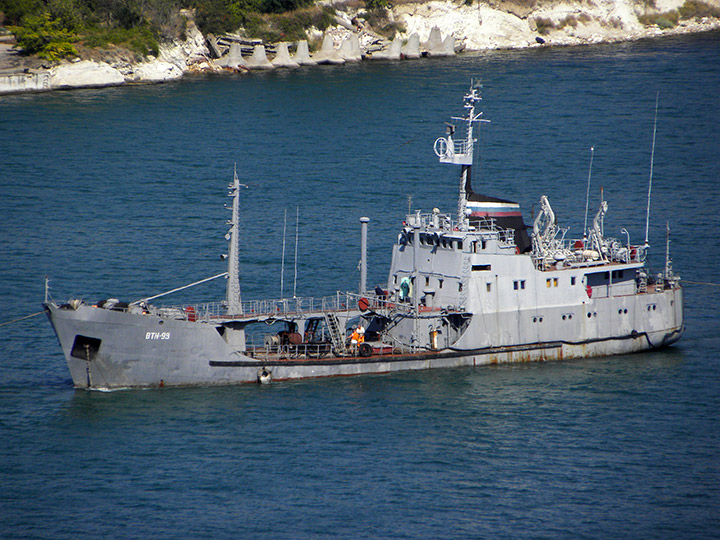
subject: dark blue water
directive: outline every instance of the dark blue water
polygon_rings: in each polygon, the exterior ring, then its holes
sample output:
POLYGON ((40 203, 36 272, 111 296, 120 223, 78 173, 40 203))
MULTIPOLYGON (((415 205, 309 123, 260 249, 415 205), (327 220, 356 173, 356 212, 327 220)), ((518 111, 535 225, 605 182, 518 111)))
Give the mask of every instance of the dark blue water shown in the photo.
MULTIPOLYGON (((595 146, 592 188, 595 209, 601 185, 610 204, 605 230, 618 236, 626 226, 634 243, 642 240, 656 92, 660 92, 650 237, 656 269, 664 263, 666 220, 672 229, 674 267, 686 280, 719 283, 720 33, 593 47, 491 53, 437 60, 324 68, 232 78, 196 78, 175 84, 2 97, 0 107, 0 323, 38 311, 48 274, 55 299, 117 297, 131 301, 224 271, 224 190, 235 163, 243 183, 242 289, 246 299, 280 295, 283 214, 289 212, 284 294, 292 294, 295 211, 299 208, 298 295, 325 294, 358 287, 359 216, 370 216, 370 285, 386 280, 390 245, 407 208, 455 210, 457 171, 437 163, 431 148, 472 77, 482 77, 486 125, 481 135, 483 164, 473 181, 476 190, 521 201, 528 222, 541 194, 548 194, 562 225, 581 232, 590 146, 595 146)), ((687 284, 686 336, 677 346, 660 352, 602 359, 223 388, 91 393, 74 390, 54 335, 43 316, 0 328, 0 538, 625 538, 720 538, 720 290, 716 287, 687 284)), ((222 281, 180 293, 174 300, 222 299, 222 281)))

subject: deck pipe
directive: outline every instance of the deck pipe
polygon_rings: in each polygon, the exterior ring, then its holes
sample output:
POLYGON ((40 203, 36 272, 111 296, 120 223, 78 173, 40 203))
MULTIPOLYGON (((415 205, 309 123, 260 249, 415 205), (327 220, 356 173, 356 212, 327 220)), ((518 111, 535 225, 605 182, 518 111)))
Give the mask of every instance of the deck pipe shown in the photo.
POLYGON ((367 288, 367 236, 368 224, 370 220, 368 217, 360 217, 361 229, 361 248, 360 271, 359 294, 364 294, 367 288))

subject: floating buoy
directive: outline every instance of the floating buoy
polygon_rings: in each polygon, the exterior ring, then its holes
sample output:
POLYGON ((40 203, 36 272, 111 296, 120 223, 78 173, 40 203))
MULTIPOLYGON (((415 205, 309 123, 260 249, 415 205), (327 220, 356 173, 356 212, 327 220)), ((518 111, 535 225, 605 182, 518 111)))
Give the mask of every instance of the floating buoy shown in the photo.
POLYGON ((272 375, 271 371, 264 367, 258 370, 257 379, 259 384, 267 384, 271 383, 272 379, 272 375))

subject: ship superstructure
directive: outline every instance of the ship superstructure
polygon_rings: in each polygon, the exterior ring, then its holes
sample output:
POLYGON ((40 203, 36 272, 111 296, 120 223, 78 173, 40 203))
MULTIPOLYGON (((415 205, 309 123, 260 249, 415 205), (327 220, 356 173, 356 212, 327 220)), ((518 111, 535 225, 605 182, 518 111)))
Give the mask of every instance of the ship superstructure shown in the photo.
MULTIPOLYGON (((222 303, 166 308, 154 307, 147 298, 127 305, 114 300, 91 304, 76 300, 60 305, 46 298, 45 306, 65 354, 75 386, 87 388, 224 384, 509 362, 609 355, 639 351, 668 345, 679 339, 684 329, 682 288, 668 261, 664 273, 653 277, 646 267, 647 246, 605 237, 602 223, 608 204, 603 201, 587 234, 579 239, 566 239, 546 196, 541 197, 541 208, 529 236, 517 203, 473 192, 470 180, 474 155, 474 126, 483 120, 477 109, 480 88, 473 85, 464 97, 465 116, 453 119, 463 124, 464 136, 456 138, 454 124, 433 145, 440 162, 461 166, 457 214, 418 211, 407 215, 394 245, 386 288, 366 292, 363 265, 359 293, 338 293, 333 297, 241 301, 237 266, 240 187, 236 173, 230 191, 233 201, 229 232, 227 299, 222 303), (252 331, 258 325, 266 332, 252 331)), ((363 259, 368 218, 362 217, 363 259)))

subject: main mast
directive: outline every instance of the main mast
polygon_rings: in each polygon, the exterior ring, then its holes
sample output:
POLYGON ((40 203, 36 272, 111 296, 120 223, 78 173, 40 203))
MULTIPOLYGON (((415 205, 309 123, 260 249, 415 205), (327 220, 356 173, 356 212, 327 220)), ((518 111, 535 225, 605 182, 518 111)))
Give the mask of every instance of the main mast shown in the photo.
POLYGON ((466 136, 464 140, 455 141, 453 137, 456 127, 452 124, 447 124, 447 136, 438 138, 434 145, 434 150, 441 163, 461 165, 461 174, 458 203, 458 228, 463 231, 467 230, 468 221, 466 212, 467 194, 467 186, 471 176, 471 169, 473 161, 473 152, 475 139, 473 139, 473 122, 488 122, 490 121, 481 119, 483 112, 475 113, 475 104, 482 99, 479 93, 480 85, 471 83, 471 87, 464 97, 464 108, 468 111, 465 117, 452 117, 452 119, 466 122, 466 136))
POLYGON ((233 183, 228 186, 229 191, 228 196, 233 197, 232 208, 232 217, 227 223, 230 227, 226 237, 228 241, 228 271, 226 300, 228 313, 232 315, 237 315, 242 314, 241 294, 239 280, 239 265, 238 261, 239 241, 239 189, 241 186, 247 188, 245 184, 240 183, 235 169, 233 183))

